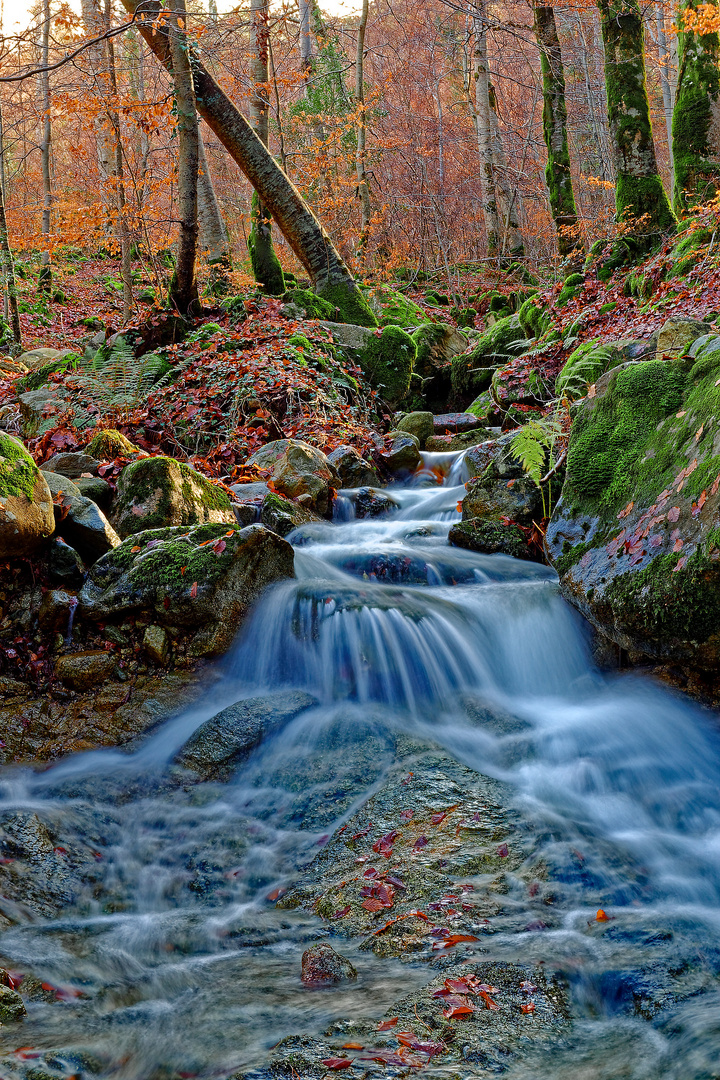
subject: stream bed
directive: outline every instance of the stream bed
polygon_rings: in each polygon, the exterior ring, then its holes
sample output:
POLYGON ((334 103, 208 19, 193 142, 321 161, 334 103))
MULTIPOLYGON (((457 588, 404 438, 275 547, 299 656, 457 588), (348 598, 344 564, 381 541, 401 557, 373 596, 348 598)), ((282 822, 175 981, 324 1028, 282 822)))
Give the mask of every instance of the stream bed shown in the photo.
MULTIPOLYGON (((461 1064, 430 1060, 419 1072, 429 1077, 598 1078, 705 1080, 720 1076, 720 740, 715 716, 635 675, 603 676, 591 663, 587 627, 558 595, 555 573, 541 565, 452 548, 446 538, 463 491, 462 455, 425 455, 426 467, 408 486, 390 490, 400 508, 385 516, 354 521, 351 492, 341 493, 342 521, 304 526, 293 534, 297 579, 271 588, 248 619, 205 699, 158 729, 135 752, 101 751, 75 756, 42 773, 5 767, 0 774, 0 824, 5 838, 0 866, 0 964, 31 988, 25 1021, 0 1027, 1 1080, 113 1077, 124 1080, 294 1075, 267 1071, 270 1048, 289 1035, 321 1036, 331 1024, 352 1019, 376 1025, 398 999, 418 991, 444 968, 431 947, 396 956, 381 956, 303 907, 275 907, 276 896, 312 874, 319 854, 412 754, 422 763, 423 747, 500 784, 528 852, 505 873, 501 912, 479 922, 476 937, 453 956, 552 971, 565 987, 569 1020, 549 1042, 527 1041, 526 1052, 492 1053, 461 1064), (259 745, 227 781, 189 781, 175 758, 201 724, 232 703, 285 689, 310 695, 311 704, 259 745), (300 955, 311 944, 327 939, 356 966, 359 979, 332 988, 308 989, 300 983, 300 955), (477 722, 479 704, 504 722, 477 722)), ((374 1063, 354 1066, 341 1075, 404 1076, 419 1070, 374 1063)))

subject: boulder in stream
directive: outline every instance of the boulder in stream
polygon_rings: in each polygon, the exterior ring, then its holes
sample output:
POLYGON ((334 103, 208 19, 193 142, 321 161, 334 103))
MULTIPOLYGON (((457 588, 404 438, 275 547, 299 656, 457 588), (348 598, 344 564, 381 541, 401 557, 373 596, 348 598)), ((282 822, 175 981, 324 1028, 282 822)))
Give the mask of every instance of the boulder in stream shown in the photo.
POLYGON ((357 978, 357 971, 350 962, 327 943, 320 943, 309 948, 302 954, 301 978, 304 984, 319 985, 337 983, 348 979, 352 980, 357 978))
POLYGON ((300 440, 284 439, 266 444, 249 459, 247 465, 270 470, 274 489, 289 498, 301 499, 307 507, 322 515, 328 512, 331 488, 339 485, 338 475, 324 453, 311 445, 300 440))

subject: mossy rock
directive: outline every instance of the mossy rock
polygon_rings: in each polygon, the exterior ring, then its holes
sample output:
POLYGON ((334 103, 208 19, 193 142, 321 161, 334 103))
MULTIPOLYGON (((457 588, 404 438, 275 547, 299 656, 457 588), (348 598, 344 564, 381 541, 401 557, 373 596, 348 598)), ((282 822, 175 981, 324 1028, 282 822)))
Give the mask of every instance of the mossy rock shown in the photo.
POLYGON ((81 367, 83 362, 79 355, 72 353, 65 353, 47 361, 26 375, 16 384, 18 394, 41 388, 47 385, 53 375, 74 371, 81 367))
POLYGON ((687 275, 703 256, 703 249, 711 242, 713 235, 713 230, 702 226, 686 231, 674 245, 670 253, 667 257, 668 268, 665 277, 668 281, 687 275))
POLYGON ((402 415, 396 425, 397 430, 409 433, 414 436, 419 440, 420 448, 424 449, 426 441, 434 435, 434 418, 432 412, 422 411, 416 411, 402 415))
POLYGON ((539 338, 545 333, 551 324, 552 319, 549 311, 535 295, 525 300, 520 306, 517 313, 520 325, 526 338, 530 339, 539 338))
POLYGON ((448 536, 448 543, 468 550, 490 554, 504 554, 520 559, 538 561, 537 555, 530 550, 525 533, 516 525, 473 518, 453 525, 448 536))
POLYGON ((51 536, 55 528, 52 498, 46 479, 22 444, 11 436, 0 430, 0 558, 24 558, 38 550, 46 539, 51 536))
POLYGON ((118 457, 128 457, 142 452, 139 448, 116 429, 103 429, 95 434, 86 448, 86 452, 99 461, 112 461, 118 457))
POLYGON ((368 290, 368 302, 378 321, 379 325, 384 326, 416 327, 430 321, 427 315, 420 306, 404 294, 385 285, 374 286, 368 290))
POLYGON ((576 296, 584 285, 585 278, 583 274, 579 273, 571 273, 565 280, 555 303, 557 307, 563 307, 568 301, 576 296))
POLYGON ((488 384, 485 378, 478 370, 506 363, 511 357, 519 356, 527 347, 527 340, 518 315, 513 315, 499 320, 476 339, 471 352, 453 358, 451 378, 453 391, 461 398, 475 397, 485 388, 477 382, 488 384))
POLYGON ((94 564, 80 593, 80 611, 84 619, 94 621, 118 619, 133 613, 147 613, 160 626, 198 629, 190 648, 193 655, 218 655, 229 647, 243 618, 267 585, 294 575, 293 550, 283 539, 258 524, 243 528, 221 524, 206 524, 188 528, 178 527, 144 531, 133 536, 94 564))
POLYGON ((335 306, 309 289, 295 288, 285 292, 283 299, 284 303, 294 305, 303 312, 306 318, 311 319, 335 321, 338 319, 338 312, 335 306))
POLYGON ((236 524, 229 496, 225 491, 188 466, 172 458, 162 457, 147 457, 131 463, 120 473, 111 521, 122 538, 150 528, 195 525, 206 522, 236 524))
POLYGON ((572 400, 584 396, 588 386, 592 385, 607 371, 621 363, 623 358, 621 350, 611 344, 603 344, 598 338, 584 343, 576 348, 567 359, 556 380, 556 392, 560 395, 565 395, 572 400))
POLYGON ((416 329, 412 335, 416 348, 416 357, 413 370, 423 379, 432 378, 454 358, 467 350, 467 340, 455 327, 444 323, 427 323, 416 329))
POLYGON ((378 321, 360 288, 349 278, 347 281, 335 282, 316 287, 316 294, 329 303, 338 314, 330 317, 342 322, 359 326, 374 327, 378 326, 378 321))
MULTIPOLYGON (((490 391, 486 390, 478 395, 469 407, 465 410, 483 421, 486 425, 491 426, 501 421, 502 415, 499 409, 498 405, 490 391)), ((490 380, 495 369, 487 369, 490 373, 490 380)))
POLYGON ((416 346, 412 338, 398 326, 385 326, 380 334, 373 334, 360 352, 359 365, 372 386, 377 389, 381 396, 391 405, 399 403, 408 393, 416 355, 416 346))

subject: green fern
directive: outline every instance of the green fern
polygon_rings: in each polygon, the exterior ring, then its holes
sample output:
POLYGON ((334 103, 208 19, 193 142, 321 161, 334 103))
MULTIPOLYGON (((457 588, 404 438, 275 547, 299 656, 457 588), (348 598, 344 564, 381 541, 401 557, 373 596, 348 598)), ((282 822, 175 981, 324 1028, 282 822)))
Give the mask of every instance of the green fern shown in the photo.
POLYGON ((544 473, 554 465, 554 447, 563 430, 562 424, 551 416, 532 419, 520 428, 510 444, 510 454, 521 466, 540 491, 542 499, 544 517, 548 516, 549 503, 542 482, 544 473))
POLYGON ((602 365, 598 363, 597 357, 591 354, 586 357, 577 360, 568 371, 561 372, 556 383, 556 393, 560 396, 572 401, 585 396, 588 386, 594 383, 602 369, 602 365))
POLYGON ((143 403, 157 384, 157 358, 151 355, 137 358, 127 340, 120 338, 112 347, 109 353, 101 346, 88 368, 76 381, 80 389, 99 407, 128 411, 143 403))

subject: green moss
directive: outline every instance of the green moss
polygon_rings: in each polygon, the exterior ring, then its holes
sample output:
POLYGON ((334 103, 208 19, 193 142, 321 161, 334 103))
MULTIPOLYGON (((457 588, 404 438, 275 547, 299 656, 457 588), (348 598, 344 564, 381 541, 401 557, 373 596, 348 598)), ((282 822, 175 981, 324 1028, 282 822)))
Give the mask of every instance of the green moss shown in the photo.
POLYGON ((251 227, 248 239, 248 246, 254 279, 267 295, 282 296, 286 290, 284 275, 272 241, 272 222, 270 214, 261 205, 257 192, 253 192, 251 207, 251 227))
POLYGON ((556 391, 560 394, 565 394, 572 400, 584 395, 586 388, 596 382, 602 374, 621 363, 623 358, 619 349, 612 345, 603 344, 596 339, 581 344, 571 353, 556 380, 556 391))
POLYGON ((586 552, 592 549, 593 546, 584 542, 573 546, 566 544, 567 551, 564 546, 561 556, 553 561, 553 565, 560 577, 563 577, 573 566, 577 564, 586 552))
POLYGON ((551 324, 551 316, 548 309, 542 306, 541 302, 535 297, 530 297, 523 302, 517 312, 521 327, 527 339, 539 338, 544 334, 551 324))
MULTIPOLYGON (((678 213, 710 200, 718 193, 720 181, 720 164, 717 159, 717 147, 713 144, 712 131, 720 97, 720 38, 718 34, 698 35, 691 33, 679 33, 680 59, 676 97, 672 126, 672 139, 674 166, 674 184, 673 195, 675 208, 678 213)), ((680 7, 685 10, 697 10, 698 0, 687 0, 680 7)))
POLYGON ((415 360, 416 350, 414 341, 404 330, 395 326, 386 326, 380 334, 372 335, 366 346, 360 353, 359 365, 369 381, 390 404, 398 404, 408 392, 415 360))
POLYGON ((461 397, 476 396, 483 388, 476 380, 487 385, 484 375, 479 374, 478 370, 499 364, 504 364, 512 357, 520 355, 528 346, 518 315, 512 315, 498 321, 475 340, 472 352, 459 355, 452 359, 451 375, 452 389, 461 397))
POLYGON ((200 522, 197 507, 198 497, 205 510, 231 511, 231 504, 228 495, 221 489, 183 463, 171 458, 157 457, 140 459, 128 465, 122 472, 120 485, 123 501, 128 500, 135 504, 141 504, 159 492, 157 504, 152 512, 143 515, 141 524, 144 529, 164 526, 171 508, 170 493, 174 485, 174 479, 171 475, 175 468, 179 469, 181 480, 181 492, 185 506, 182 513, 182 525, 194 525, 200 522))
POLYGON ((570 505, 604 517, 615 522, 619 511, 632 499, 639 505, 651 505, 660 490, 669 486, 691 459, 697 458, 699 463, 684 487, 684 495, 696 496, 720 471, 720 455, 713 453, 713 442, 716 432, 715 417, 720 415, 720 387, 715 385, 720 373, 720 355, 717 359, 703 358, 693 366, 686 360, 637 362, 614 373, 607 391, 592 407, 582 407, 574 421, 569 451, 564 498, 570 505))
MULTIPOLYGON (((488 390, 478 395, 478 397, 464 410, 482 420, 488 420, 492 415, 498 411, 498 407, 492 395, 488 390)), ((495 369, 488 369, 491 373, 491 377, 495 369)))
POLYGON ((185 591, 196 581, 206 586, 211 585, 227 572, 238 547, 240 527, 223 524, 202 524, 189 529, 184 526, 145 530, 129 538, 103 558, 105 573, 117 568, 128 575, 130 584, 145 588, 149 584, 162 589, 185 591), (220 553, 213 550, 212 541, 224 541, 225 547, 220 553))
POLYGON ((339 314, 339 321, 355 325, 374 327, 378 325, 376 317, 355 282, 348 276, 347 280, 325 285, 317 288, 317 295, 331 305, 339 314))
POLYGON ((116 457, 129 456, 140 452, 139 448, 123 435, 115 429, 104 429, 95 434, 86 448, 86 452, 100 461, 113 461, 116 457))
POLYGON ((449 325, 442 323, 426 323, 415 330, 411 336, 416 348, 416 357, 414 365, 414 371, 423 378, 428 378, 437 373, 438 368, 446 358, 445 347, 447 340, 454 334, 454 329, 449 325))
POLYGON ((285 292, 283 297, 284 303, 292 303, 301 309, 305 314, 306 318, 330 321, 337 321, 338 314, 337 309, 333 305, 310 290, 297 288, 285 292))
POLYGON ((0 431, 0 498, 16 497, 23 494, 27 499, 32 500, 38 476, 38 470, 32 458, 22 445, 4 432, 0 431))
POLYGON ((429 321, 427 316, 421 307, 404 294, 385 285, 379 285, 369 290, 369 302, 381 326, 396 325, 402 327, 415 327, 429 321))

